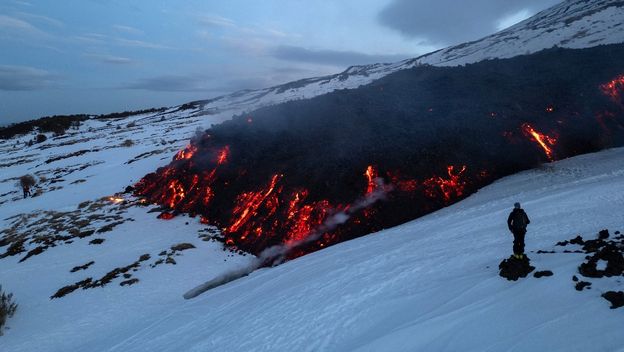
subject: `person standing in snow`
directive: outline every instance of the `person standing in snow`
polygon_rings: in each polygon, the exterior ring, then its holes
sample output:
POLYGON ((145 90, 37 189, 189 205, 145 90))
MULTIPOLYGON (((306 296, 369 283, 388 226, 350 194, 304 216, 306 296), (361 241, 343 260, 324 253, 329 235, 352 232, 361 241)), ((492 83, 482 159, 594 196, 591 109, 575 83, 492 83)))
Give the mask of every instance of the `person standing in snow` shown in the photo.
POLYGON ((509 229, 514 235, 513 251, 515 259, 521 259, 524 257, 525 237, 527 225, 531 223, 525 211, 521 207, 520 203, 516 202, 514 205, 514 208, 510 214, 507 221, 509 229))

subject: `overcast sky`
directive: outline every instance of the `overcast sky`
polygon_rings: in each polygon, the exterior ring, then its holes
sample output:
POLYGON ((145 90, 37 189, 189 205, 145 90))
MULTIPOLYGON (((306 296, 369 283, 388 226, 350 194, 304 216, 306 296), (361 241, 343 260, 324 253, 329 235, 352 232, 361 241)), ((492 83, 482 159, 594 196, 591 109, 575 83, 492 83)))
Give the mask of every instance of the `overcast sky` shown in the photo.
POLYGON ((350 65, 394 61, 417 56, 446 46, 480 38, 521 20, 558 2, 558 0, 335 0, 178 0, 0 0, 0 124, 55 114, 102 113, 181 104, 192 100, 205 99, 241 89, 266 87, 302 78, 340 72, 350 65))

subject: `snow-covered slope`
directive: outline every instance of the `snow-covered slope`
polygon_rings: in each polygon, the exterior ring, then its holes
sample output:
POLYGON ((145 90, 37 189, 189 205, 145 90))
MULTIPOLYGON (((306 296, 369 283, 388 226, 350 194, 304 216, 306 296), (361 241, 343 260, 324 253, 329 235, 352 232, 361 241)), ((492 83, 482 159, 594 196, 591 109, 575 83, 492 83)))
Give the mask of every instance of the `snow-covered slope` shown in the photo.
MULTIPOLYGON (((95 251, 83 242, 78 250, 63 247, 20 263, 14 258, 2 260, 0 276, 21 305, 18 314, 8 322, 11 328, 0 340, 2 351, 423 351, 618 351, 624 346, 624 337, 621 333, 624 310, 609 310, 609 303, 599 296, 605 291, 624 289, 621 277, 590 279, 593 288, 578 292, 572 280, 585 253, 566 253, 554 243, 580 235, 592 239, 600 229, 624 230, 624 181, 624 149, 615 149, 565 160, 500 180, 459 203, 415 221, 323 250, 271 269, 264 269, 187 302, 180 295, 224 267, 214 267, 216 251, 207 248, 187 250, 177 266, 141 267, 137 274, 144 283, 128 287, 113 286, 80 291, 49 301, 51 291, 79 277, 102 273, 102 267, 95 265, 82 275, 68 272, 71 266, 93 259, 98 264, 128 264, 124 260, 179 241, 195 241, 183 219, 156 226, 133 210, 128 212, 139 220, 112 236, 109 251, 95 251), (531 277, 512 282, 497 276, 497 264, 511 252, 511 237, 506 228, 506 217, 514 201, 521 201, 531 218, 526 250, 538 270, 552 270, 555 276, 538 279, 531 277), (157 226, 166 227, 169 235, 151 231, 157 226), (539 250, 556 250, 558 253, 535 253, 539 250)), ((245 258, 239 258, 234 266, 245 265, 245 258)))
MULTIPOLYGON (((526 350, 552 348, 556 350, 615 350, 624 344, 621 333, 622 311, 610 311, 600 291, 623 288, 615 279, 596 280, 591 291, 575 292, 570 279, 584 254, 531 255, 538 269, 552 269, 555 277, 509 283, 495 276, 498 263, 512 247, 503 222, 511 202, 522 200, 533 220, 528 249, 552 249, 555 242, 580 234, 592 236, 603 227, 622 230, 624 217, 617 211, 623 204, 624 149, 580 157, 502 180, 457 205, 401 227, 336 246, 270 270, 264 270, 188 302, 180 297, 186 290, 225 271, 249 264, 250 257, 223 251, 221 245, 211 240, 213 233, 197 220, 181 216, 169 221, 157 220, 158 211, 108 198, 169 161, 199 129, 227 120, 234 114, 293 99, 307 98, 342 88, 354 88, 396 71, 419 64, 458 65, 494 57, 512 57, 557 45, 574 48, 624 42, 624 1, 568 1, 498 34, 400 63, 357 66, 337 75, 304 80, 262 90, 246 91, 165 111, 109 120, 88 119, 79 129, 31 146, 25 145, 36 133, 0 142, 0 229, 2 238, 25 238, 22 253, 0 259, 0 282, 21 306, 0 341, 0 351, 289 350, 526 350), (40 196, 23 200, 15 182, 27 172, 38 177, 40 196), (60 298, 49 300, 58 290, 90 277, 93 281, 60 298)), ((0 255, 9 249, 3 245, 0 255)))
POLYGON ((555 46, 566 48, 583 48, 624 42, 624 1, 616 0, 566 0, 559 4, 541 12, 530 18, 509 28, 478 40, 450 47, 416 58, 395 63, 354 66, 339 74, 322 77, 306 79, 264 89, 243 91, 209 100, 198 102, 205 111, 215 111, 232 110, 237 112, 248 111, 260 107, 297 99, 306 99, 340 89, 352 89, 371 82, 394 72, 423 64, 438 66, 457 66, 495 58, 508 58, 532 53, 555 46))

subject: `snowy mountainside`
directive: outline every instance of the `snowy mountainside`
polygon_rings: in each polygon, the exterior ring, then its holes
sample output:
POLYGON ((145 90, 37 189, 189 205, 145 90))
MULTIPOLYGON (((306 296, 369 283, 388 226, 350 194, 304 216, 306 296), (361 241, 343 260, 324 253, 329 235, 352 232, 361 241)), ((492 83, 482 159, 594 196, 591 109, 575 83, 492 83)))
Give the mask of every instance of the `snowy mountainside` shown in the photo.
MULTIPOLYGON (((343 243, 273 268, 256 271, 248 277, 215 289, 191 301, 182 300, 181 293, 226 268, 218 265, 219 251, 204 247, 186 250, 177 265, 139 266, 140 284, 124 287, 118 285, 77 291, 58 299, 48 299, 53 290, 75 279, 106 272, 100 263, 121 265, 143 253, 157 250, 177 241, 194 241, 193 226, 183 224, 189 219, 177 218, 163 224, 151 223, 134 208, 127 211, 139 221, 120 225, 125 228, 107 237, 108 251, 97 250, 83 242, 54 249, 57 256, 45 252, 19 264, 17 258, 3 259, 0 276, 22 306, 19 314, 9 321, 10 328, 0 340, 3 350, 14 351, 264 351, 290 350, 313 351, 411 351, 415 350, 450 351, 523 351, 532 350, 577 351, 585 350, 618 351, 624 343, 621 332, 623 309, 611 310, 601 293, 624 288, 621 277, 595 279, 580 277, 592 283, 592 289, 575 290, 573 278, 586 254, 565 251, 555 243, 580 235, 592 239, 600 229, 623 230, 624 218, 618 210, 624 206, 624 149, 620 148, 568 159, 502 179, 457 204, 404 225, 343 243), (498 276, 497 263, 510 254, 512 240, 504 222, 514 201, 521 201, 532 220, 527 238, 527 253, 538 270, 551 270, 555 275, 538 279, 531 276, 513 283, 498 276), (77 273, 69 273, 70 266, 93 259, 97 264, 77 273)), ((229 267, 244 266, 246 258, 238 256, 229 267)))
POLYGON ((624 2, 617 0, 593 0, 587 1, 567 0, 543 11, 526 20, 506 29, 478 40, 453 46, 415 58, 395 63, 354 66, 339 74, 301 80, 264 89, 243 91, 208 100, 196 102, 204 111, 220 111, 232 109, 238 112, 249 111, 260 107, 298 99, 306 99, 340 89, 354 89, 397 71, 423 64, 438 66, 458 66, 496 58, 510 58, 515 56, 529 54, 555 46, 577 49, 624 42, 624 2))

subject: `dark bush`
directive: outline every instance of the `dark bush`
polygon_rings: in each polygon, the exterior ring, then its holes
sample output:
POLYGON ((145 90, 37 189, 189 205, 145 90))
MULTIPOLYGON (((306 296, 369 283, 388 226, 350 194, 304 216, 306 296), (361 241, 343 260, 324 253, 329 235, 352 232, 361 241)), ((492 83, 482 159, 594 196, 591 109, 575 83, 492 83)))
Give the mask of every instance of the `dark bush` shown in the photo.
POLYGON ((20 177, 19 182, 21 187, 24 188, 30 188, 32 187, 36 184, 36 180, 35 179, 32 175, 28 174, 20 177))
POLYGON ((43 134, 38 134, 35 139, 35 142, 38 143, 42 143, 46 141, 47 139, 47 137, 43 134))
POLYGON ((8 294, 2 291, 2 287, 0 284, 0 337, 3 333, 3 329, 6 323, 6 321, 14 315, 16 311, 18 306, 13 300, 13 294, 11 293, 8 294))
POLYGON ((0 128, 0 139, 9 139, 19 135, 27 134, 36 129, 41 133, 48 133, 48 132, 60 135, 64 134, 66 130, 72 127, 76 128, 80 125, 82 121, 89 119, 89 115, 55 115, 14 124, 0 128))
POLYGON ((154 108, 141 110, 131 111, 127 111, 116 113, 106 114, 100 115, 96 117, 95 118, 99 120, 116 119, 142 114, 153 113, 163 112, 167 110, 166 106, 159 108, 154 108))

